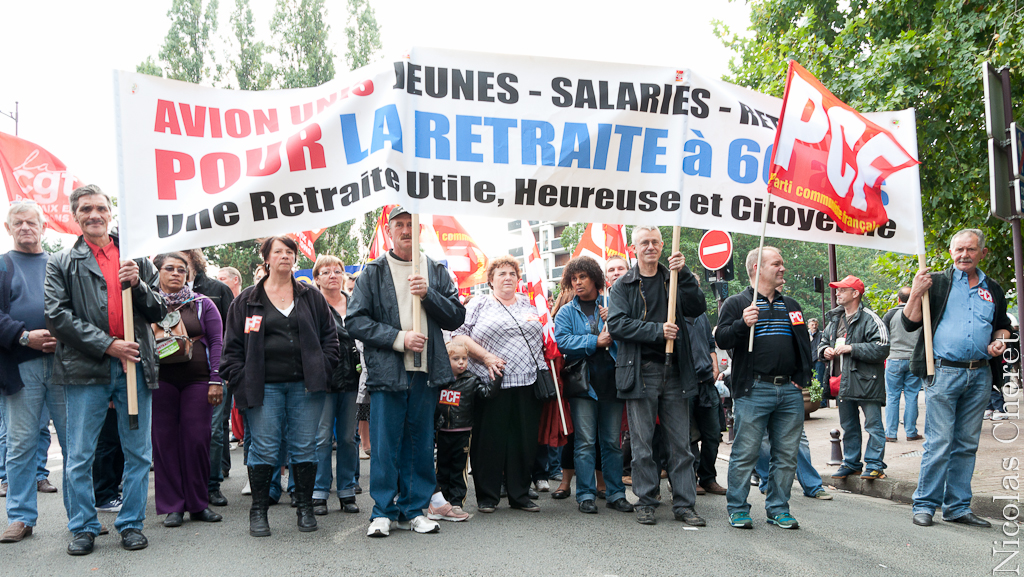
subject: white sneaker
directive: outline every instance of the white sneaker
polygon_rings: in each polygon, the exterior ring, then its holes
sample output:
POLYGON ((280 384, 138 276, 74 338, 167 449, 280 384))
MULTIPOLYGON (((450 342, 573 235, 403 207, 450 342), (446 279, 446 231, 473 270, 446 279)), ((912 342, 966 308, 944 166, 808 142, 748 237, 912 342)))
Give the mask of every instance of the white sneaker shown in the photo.
POLYGON ((998 411, 994 411, 991 417, 991 420, 995 421, 1000 420, 1006 420, 1008 419, 1008 415, 1006 413, 998 411))
POLYGON ((987 408, 984 412, 983 420, 989 420, 991 419, 993 415, 993 411, 987 408))
POLYGON ((241 492, 242 495, 251 495, 251 487, 249 481, 247 481, 241 492))
POLYGON ((537 492, 549 492, 550 488, 548 480, 544 479, 540 479, 542 480, 535 481, 534 485, 537 492))
POLYGON ((367 532, 367 537, 378 538, 388 537, 391 529, 391 521, 386 517, 379 517, 372 519, 367 532))
POLYGON ((410 530, 422 534, 438 533, 440 529, 439 524, 435 521, 428 519, 425 515, 420 515, 409 521, 401 522, 403 521, 396 522, 392 527, 399 530, 410 530))

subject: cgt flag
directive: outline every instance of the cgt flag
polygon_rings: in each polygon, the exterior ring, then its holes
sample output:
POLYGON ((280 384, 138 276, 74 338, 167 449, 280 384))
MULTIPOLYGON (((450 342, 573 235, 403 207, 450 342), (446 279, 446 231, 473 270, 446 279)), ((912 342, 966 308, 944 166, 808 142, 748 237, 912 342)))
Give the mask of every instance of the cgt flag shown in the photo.
POLYGON ((385 205, 377 222, 372 241, 369 250, 367 262, 370 262, 383 255, 393 248, 393 244, 385 229, 390 211, 397 205, 385 205))
POLYGON ((0 133, 0 175, 6 187, 8 199, 12 202, 23 201, 37 202, 45 215, 47 227, 61 233, 76 235, 82 234, 71 213, 69 203, 69 196, 74 189, 84 184, 68 171, 65 164, 43 148, 29 141, 4 133, 0 133))
POLYGON ((627 244, 624 225, 613 225, 609 224, 597 225, 589 223, 583 233, 571 257, 588 256, 596 260, 600 263, 605 263, 610 257, 621 257, 630 262, 630 258, 635 256, 631 247, 627 244))
POLYGON ((902 169, 919 164, 895 139, 891 133, 868 119, 830 93, 815 77, 792 59, 789 64, 785 94, 773 151, 768 188, 769 193, 802 205, 818 209, 832 217, 844 231, 857 234, 869 232, 888 222, 881 186, 888 176, 902 169))
POLYGON ((288 236, 295 240, 298 245, 301 252, 311 261, 316 261, 316 252, 314 246, 315 241, 321 236, 326 229, 321 229, 296 233, 289 233, 288 236))
POLYGON ((537 308, 539 315, 538 320, 543 327, 544 343, 544 355, 547 360, 555 359, 560 353, 554 338, 554 326, 551 316, 544 284, 545 277, 543 264, 532 229, 528 225, 522 227, 523 250, 524 260, 523 277, 521 282, 525 281, 528 295, 531 303, 537 308))
POLYGON ((454 217, 434 215, 432 220, 434 231, 447 260, 449 270, 455 274, 460 293, 467 294, 471 287, 486 281, 486 270, 488 263, 488 258, 458 221, 454 217))

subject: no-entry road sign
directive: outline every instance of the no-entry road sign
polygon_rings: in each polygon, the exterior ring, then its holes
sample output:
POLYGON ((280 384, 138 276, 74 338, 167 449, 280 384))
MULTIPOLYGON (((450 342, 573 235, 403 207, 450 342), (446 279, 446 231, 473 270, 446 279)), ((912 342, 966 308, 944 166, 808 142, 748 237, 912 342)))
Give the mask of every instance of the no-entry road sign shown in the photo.
POLYGON ((701 239, 698 248, 698 256, 701 264, 708 270, 717 270, 725 266, 731 259, 733 247, 731 237, 727 232, 716 230, 712 230, 705 233, 701 239))

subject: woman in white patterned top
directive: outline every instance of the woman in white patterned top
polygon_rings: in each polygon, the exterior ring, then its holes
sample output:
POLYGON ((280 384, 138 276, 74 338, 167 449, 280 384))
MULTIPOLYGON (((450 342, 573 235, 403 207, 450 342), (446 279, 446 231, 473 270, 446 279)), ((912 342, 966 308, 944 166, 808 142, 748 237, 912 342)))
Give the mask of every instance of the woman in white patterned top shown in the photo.
POLYGON ((499 502, 502 479, 506 478, 507 492, 510 507, 532 512, 540 511, 528 495, 537 443, 541 404, 535 397, 534 387, 539 371, 547 370, 543 355, 543 334, 538 312, 526 296, 515 293, 520 277, 519 264, 512 256, 504 256, 491 261, 488 268, 488 281, 493 291, 492 295, 475 299, 468 304, 465 324, 453 333, 453 341, 465 344, 470 352, 469 370, 484 379, 501 379, 501 388, 494 397, 485 401, 474 427, 471 455, 478 510, 483 513, 492 513, 499 502))

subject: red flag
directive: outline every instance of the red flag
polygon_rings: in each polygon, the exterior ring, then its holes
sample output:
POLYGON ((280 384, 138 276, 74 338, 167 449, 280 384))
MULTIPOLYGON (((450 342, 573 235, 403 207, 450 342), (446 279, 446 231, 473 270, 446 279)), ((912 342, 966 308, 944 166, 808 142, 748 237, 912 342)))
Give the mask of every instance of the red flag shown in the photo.
POLYGON ((881 186, 886 177, 897 171, 919 163, 895 139, 891 133, 866 118, 831 94, 816 78, 791 59, 789 67, 783 106, 773 150, 768 189, 769 193, 822 211, 832 217, 844 231, 859 234, 871 231, 888 222, 881 186))
POLYGON ((433 220, 433 228, 440 244, 446 256, 449 270, 453 272, 457 279, 460 292, 464 291, 468 292, 471 287, 486 281, 487 257, 463 227, 454 217, 434 215, 433 220))
POLYGON ((598 227, 592 223, 587 225, 571 257, 588 256, 603 264, 610 257, 621 257, 630 262, 630 258, 636 258, 632 247, 627 242, 624 225, 612 225, 606 224, 598 227))
POLYGON ((301 252, 310 260, 315 262, 317 257, 314 245, 315 241, 322 235, 325 229, 321 228, 314 231, 306 231, 298 233, 289 233, 288 236, 295 240, 298 245, 301 252))
POLYGON ((523 251, 525 264, 523 278, 527 286, 527 293, 531 302, 537 309, 540 317, 539 321, 543 327, 545 358, 549 360, 556 358, 560 355, 554 336, 554 327, 549 308, 547 296, 544 286, 545 275, 541 258, 532 229, 528 225, 522 227, 523 241, 523 251))
POLYGON ((390 212, 396 205, 385 205, 377 222, 373 238, 369 250, 368 261, 372 261, 385 254, 393 248, 393 243, 385 228, 388 221, 388 216, 390 212))
POLYGON ((39 204, 45 216, 47 226, 51 229, 65 234, 82 235, 81 231, 74 219, 69 206, 69 196, 78 187, 84 184, 69 172, 63 163, 43 148, 29 141, 4 133, 0 133, 0 172, 10 201, 33 201, 39 204))
POLYGON ((631 259, 635 259, 635 252, 632 246, 629 245, 626 236, 624 225, 612 225, 604 224, 605 240, 605 251, 606 259, 614 257, 619 257, 625 259, 627 263, 631 263, 631 259))
POLYGON ((572 255, 572 259, 581 256, 588 256, 598 261, 599 263, 604 261, 603 250, 604 240, 602 227, 595 227, 593 223, 589 223, 585 229, 572 255))

